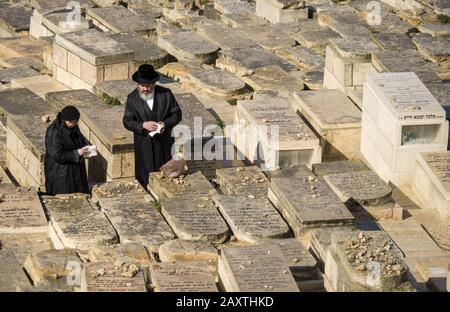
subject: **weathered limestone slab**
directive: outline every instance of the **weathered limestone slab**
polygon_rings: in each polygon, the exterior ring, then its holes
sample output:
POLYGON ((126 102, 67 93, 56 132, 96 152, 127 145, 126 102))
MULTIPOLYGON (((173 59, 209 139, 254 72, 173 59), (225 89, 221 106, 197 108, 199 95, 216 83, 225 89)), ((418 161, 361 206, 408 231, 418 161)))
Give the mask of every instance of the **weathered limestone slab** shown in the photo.
POLYGON ((209 270, 207 264, 203 263, 198 263, 192 262, 188 263, 184 262, 180 263, 169 263, 156 263, 151 265, 150 272, 152 285, 155 292, 218 292, 214 279, 214 277, 209 270))
POLYGON ((448 179, 450 168, 450 156, 448 152, 431 152, 427 153, 419 153, 418 158, 416 159, 412 189, 427 209, 436 209, 443 218, 450 216, 449 198, 450 182, 448 179))
POLYGON ((361 152, 378 175, 385 181, 391 181, 396 185, 401 188, 411 185, 415 159, 419 152, 446 151, 448 140, 448 124, 445 118, 445 112, 425 86, 413 72, 405 73, 375 73, 369 74, 364 89, 363 107, 362 111, 361 152))
POLYGON ((1 196, 0 207, 0 233, 47 233, 47 221, 41 204, 38 195, 34 189, 22 187, 15 187, 11 184, 0 184, 0 192, 1 196))
POLYGON ((226 71, 214 69, 204 69, 200 70, 193 70, 188 73, 188 87, 194 88, 207 94, 207 95, 219 97, 229 100, 236 98, 244 98, 246 93, 248 98, 248 91, 243 81, 232 74, 226 71))
POLYGON ((426 33, 431 35, 434 37, 442 37, 450 35, 450 27, 448 24, 440 23, 426 22, 422 24, 418 26, 418 28, 421 33, 426 33))
POLYGON ((155 69, 160 68, 168 62, 168 53, 160 48, 154 43, 138 35, 131 33, 120 33, 116 34, 109 35, 109 37, 116 41, 124 44, 133 51, 133 64, 130 63, 129 74, 130 78, 134 72, 138 70, 139 66, 143 64, 149 64, 153 65, 155 69))
MULTIPOLYGON (((48 28, 47 33, 40 36, 48 36, 52 34, 65 33, 67 32, 78 31, 91 28, 93 23, 82 16, 79 17, 79 21, 72 21, 74 12, 70 11, 68 12, 57 12, 48 14, 42 16, 42 27, 48 28)), ((33 15, 32 19, 34 19, 36 14, 33 15)))
POLYGON ((269 190, 268 197, 274 205, 281 213, 293 230, 296 236, 300 236, 308 230, 315 227, 349 225, 353 225, 353 216, 339 198, 328 185, 322 177, 316 177, 311 173, 310 175, 300 174, 294 170, 288 174, 284 174, 281 176, 275 176, 271 178, 271 183, 269 190))
POLYGON ((50 92, 66 91, 70 89, 67 87, 48 75, 43 75, 37 76, 33 76, 21 78, 15 78, 11 80, 11 88, 27 88, 42 98, 45 98, 45 95, 50 92))
POLYGON ((50 73, 50 72, 46 67, 41 57, 34 55, 30 56, 15 57, 7 58, 1 58, 0 61, 0 66, 4 67, 5 68, 9 68, 23 66, 27 66, 41 73, 50 73))
POLYGON ((362 205, 373 206, 379 205, 391 200, 392 188, 382 180, 372 171, 366 170, 368 171, 360 171, 344 173, 329 174, 324 176, 324 178, 333 190, 340 198, 344 202, 352 198, 353 199, 362 205))
POLYGON ((290 74, 280 67, 276 65, 269 65, 261 67, 255 69, 251 75, 246 76, 242 76, 241 79, 250 86, 256 91, 266 90, 290 94, 294 91, 304 90, 304 86, 303 82, 298 79, 290 74))
POLYGON ((320 162, 320 150, 319 141, 316 136, 290 106, 289 102, 287 99, 270 95, 262 95, 253 100, 238 101, 234 127, 235 132, 231 136, 231 140, 242 153, 246 156, 249 161, 259 163, 263 161, 266 168, 287 167, 304 164, 308 166, 316 162, 320 162))
POLYGON ((122 243, 131 242, 141 243, 153 252, 157 252, 159 246, 166 241, 174 238, 173 232, 160 214, 156 209, 156 203, 152 200, 146 200, 146 192, 138 182, 111 182, 94 187, 92 193, 97 199, 102 212, 104 212, 118 234, 119 238, 122 243))
POLYGON ((275 50, 279 49, 292 47, 296 44, 295 40, 291 38, 288 34, 282 31, 278 28, 268 25, 263 27, 259 26, 253 26, 241 27, 240 30, 244 35, 255 42, 262 47, 268 50, 275 50))
POLYGON ((300 45, 295 46, 281 49, 275 51, 276 55, 280 57, 293 64, 299 68, 303 70, 309 71, 320 70, 324 67, 324 60, 323 56, 311 49, 306 48, 300 45))
POLYGON ((30 233, 0 233, 0 244, 2 250, 12 250, 14 253, 18 261, 22 264, 29 255, 45 250, 53 249, 54 247, 47 232, 43 233, 33 233, 31 236, 30 233))
POLYGON ((254 14, 222 14, 220 17, 223 24, 232 28, 239 28, 249 26, 264 26, 270 24, 266 20, 254 14))
POLYGON ((4 33, 6 33, 11 36, 27 36, 28 34, 30 18, 32 11, 30 7, 23 2, 13 2, 3 1, 0 5, 0 29, 4 33))
POLYGON ((81 274, 81 267, 82 263, 77 254, 76 250, 70 249, 63 249, 61 250, 45 250, 29 255, 25 261, 24 266, 25 270, 31 278, 35 286, 44 286, 57 288, 63 290, 73 291, 74 290, 77 268, 81 274))
POLYGON ((310 90, 319 90, 323 89, 323 82, 324 72, 322 71, 310 71, 305 73, 298 71, 294 73, 291 74, 296 77, 305 84, 305 89, 310 90))
POLYGON ((5 292, 18 292, 22 291, 31 286, 31 284, 28 279, 23 270, 21 264, 17 260, 13 252, 9 250, 0 250, 0 291, 5 292))
POLYGON ((420 224, 413 220, 404 220, 402 221, 381 221, 379 224, 401 250, 406 257, 414 258, 423 257, 442 256, 446 254, 433 240, 423 228, 420 224))
POLYGON ((225 247, 221 249, 221 253, 219 259, 219 274, 221 283, 227 292, 247 291, 270 292, 277 292, 281 291, 290 292, 298 292, 299 290, 293 277, 289 269, 289 264, 278 245, 272 243, 272 245, 237 247, 225 247))
POLYGON ((161 211, 166 220, 178 237, 184 239, 197 239, 220 243, 226 240, 229 230, 227 225, 224 221, 209 197, 194 197, 186 192, 185 196, 169 198, 165 198, 161 200, 161 211))
POLYGON ((201 261, 205 261, 211 264, 217 264, 218 256, 218 252, 214 246, 210 242, 199 240, 193 240, 175 239, 166 242, 160 246, 158 253, 159 259, 163 262, 171 262, 186 261, 190 262, 201 261))
POLYGON ((325 90, 293 92, 295 101, 292 102, 292 107, 303 116, 321 137, 322 155, 322 160, 326 161, 344 159, 352 159, 358 156, 360 144, 361 113, 355 105, 339 90, 325 90))
POLYGON ((434 62, 442 63, 443 67, 450 68, 449 56, 450 54, 450 44, 448 39, 442 38, 435 38, 428 34, 418 33, 413 36, 412 39, 414 43, 417 47, 418 51, 422 56, 431 61, 434 62))
POLYGON ((134 70, 133 50, 126 45, 111 38, 106 33, 102 33, 94 29, 87 30, 56 35, 53 47, 53 75, 57 80, 74 89, 86 89, 92 91, 92 87, 98 82, 113 80, 130 79, 130 65, 134 70))
POLYGON ((433 289, 433 291, 440 291, 445 292, 446 288, 445 284, 447 279, 448 267, 450 260, 449 256, 440 256, 436 257, 418 258, 415 264, 415 269, 419 274, 427 283, 430 287, 437 286, 438 289, 433 289))
POLYGON ((286 23, 294 21, 301 19, 308 19, 309 11, 304 2, 297 0, 280 0, 282 1, 274 0, 256 0, 256 15, 266 19, 272 23, 286 23))
POLYGON ((113 31, 118 33, 129 32, 134 32, 143 35, 149 35, 156 30, 156 24, 155 20, 149 19, 145 19, 120 5, 112 6, 97 8, 86 8, 86 18, 93 20, 93 24, 104 31, 113 31))
POLYGON ((239 31, 223 25, 221 24, 206 24, 204 25, 198 25, 196 30, 197 30, 199 34, 203 36, 216 45, 222 50, 231 50, 246 47, 255 47, 258 45, 239 31))
POLYGON ((165 198, 174 198, 185 195, 192 196, 208 196, 218 193, 201 172, 198 172, 177 178, 168 178, 159 173, 155 172, 149 174, 149 183, 148 188, 154 197, 159 200, 165 198))
MULTIPOLYGON (((220 122, 224 125, 232 125, 234 120, 235 106, 226 101, 227 100, 211 97, 204 95, 197 94, 196 97, 202 104, 206 109, 209 112, 220 122)), ((225 127, 224 132, 226 136, 226 129, 225 127)))
POLYGON ((415 49, 415 45, 412 41, 407 35, 399 33, 386 33, 380 32, 382 33, 370 33, 370 37, 381 49, 386 50, 395 50, 399 51, 404 50, 415 49))
POLYGON ((94 246, 110 245, 118 242, 117 234, 104 214, 91 207, 84 194, 67 194, 69 195, 43 196, 43 202, 49 214, 51 227, 54 232, 51 231, 52 240, 59 240, 67 248, 71 248, 88 249, 94 246))
POLYGON ((325 55, 325 48, 330 39, 335 39, 340 37, 337 33, 327 27, 326 29, 301 31, 295 34, 291 35, 293 38, 303 46, 309 49, 313 49, 320 54, 325 55))
POLYGON ((160 36, 158 36, 158 46, 165 50, 170 54, 176 57, 179 61, 188 63, 193 62, 208 63, 213 63, 217 56, 218 46, 209 41, 194 31, 180 31, 160 36))
POLYGON ((357 159, 358 160, 346 160, 330 162, 317 163, 312 165, 312 170, 316 176, 323 176, 329 174, 344 173, 351 172, 364 171, 369 169, 362 161, 357 159))
POLYGON ((30 56, 34 55, 39 57, 47 50, 47 46, 42 42, 32 38, 28 37, 23 37, 19 38, 0 38, 0 58, 20 57, 25 56, 30 56))
POLYGON ((368 73, 375 71, 371 64, 371 54, 380 50, 378 46, 368 39, 363 39, 356 37, 349 37, 347 38, 336 38, 330 39, 330 43, 326 49, 324 77, 324 88, 329 89, 339 89, 345 92, 350 89, 355 89, 355 87, 363 85, 368 73))
POLYGON ((121 243, 107 246, 99 246, 91 248, 88 250, 87 254, 82 254, 80 251, 80 257, 83 261, 94 262, 129 263, 133 263, 147 269, 150 265, 150 263, 155 261, 147 252, 143 244, 135 243, 121 243))
POLYGON ((238 49, 219 51, 219 57, 216 62, 216 67, 230 71, 230 72, 239 76, 254 74, 255 69, 270 65, 277 65, 287 71, 296 71, 295 67, 272 53, 260 47, 246 47, 238 49))
MULTIPOLYGON (((31 3, 32 7, 39 11, 40 13, 45 14, 51 12, 58 11, 64 9, 66 9, 70 1, 70 0, 31 0, 31 3)), ((95 4, 90 0, 79 0, 78 2, 82 10, 89 7, 94 7, 95 4)))
POLYGON ((391 13, 383 16, 381 25, 371 25, 370 27, 372 32, 389 33, 396 33, 407 34, 413 32, 415 28, 415 26, 402 19, 395 13, 391 13))
POLYGON ((293 238, 286 238, 284 239, 272 239, 262 242, 264 243, 275 244, 279 246, 282 252, 288 263, 291 272, 296 280, 302 280, 300 281, 308 280, 314 278, 317 273, 317 262, 307 249, 297 239, 293 238))
POLYGON ((125 263, 121 265, 117 265, 116 263, 102 262, 98 262, 94 263, 85 263, 83 266, 83 273, 81 279, 81 291, 88 292, 147 292, 143 269, 134 264, 129 264, 125 263))
POLYGON ((115 179, 130 178, 134 177, 134 161, 133 134, 124 128, 122 124, 118 121, 122 120, 124 109, 124 105, 108 105, 104 103, 93 94, 85 90, 73 90, 69 91, 54 92, 46 94, 46 100, 51 104, 60 109, 67 105, 72 105, 78 108, 81 114, 79 126, 82 133, 90 143, 96 145, 99 155, 89 160, 88 169, 88 175, 94 181, 99 182, 112 181, 115 179))
POLYGON ((214 195, 213 200, 218 209, 229 225, 235 236, 239 240, 251 243, 257 243, 259 240, 267 238, 281 238, 287 236, 289 228, 284 221, 278 212, 266 198, 250 198, 244 195, 214 195))
POLYGON ((372 64, 378 72, 403 72, 414 71, 423 83, 437 82, 441 80, 434 71, 430 63, 425 61, 421 55, 415 50, 406 49, 398 51, 387 50, 380 52, 376 52, 372 53, 372 64), (402 62, 397 61, 401 58, 402 62))
POLYGON ((259 167, 255 166, 247 166, 243 167, 218 169, 216 171, 217 177, 217 181, 221 188, 221 191, 225 194, 230 194, 250 196, 251 195, 256 198, 263 196, 266 196, 270 182, 269 181, 259 167))
POLYGON ((39 74, 38 72, 31 68, 27 66, 18 66, 20 67, 16 67, 4 69, 0 69, 0 83, 10 83, 12 79, 34 76, 38 76, 39 74))
POLYGON ((135 81, 130 79, 126 80, 105 81, 97 83, 94 87, 94 91, 97 96, 101 98, 108 103, 115 103, 119 102, 121 105, 125 105, 127 100, 128 95, 133 92, 137 85, 135 81))
POLYGON ((336 233, 332 235, 332 241, 330 250, 328 251, 325 271, 326 281, 325 286, 328 291, 412 291, 411 285, 406 281, 407 275, 407 266, 403 259, 401 252, 393 243, 386 234, 382 232, 370 231, 371 232, 341 233, 336 233))
MULTIPOLYGON (((42 100, 42 105, 34 105, 37 101, 26 104, 18 110, 23 110, 23 114, 17 115, 12 113, 8 116, 7 123, 7 167, 18 183, 23 186, 32 186, 41 191, 45 191, 45 176, 44 169, 45 147, 45 135, 48 125, 42 119, 44 116, 51 120, 55 118, 55 111, 42 100), (27 113, 27 106, 31 108, 27 113), (36 113, 31 113, 36 109, 36 113)), ((15 89, 19 91, 25 89, 15 89)), ((18 92, 23 94, 27 92, 18 92)))
POLYGON ((219 13, 224 14, 242 14, 240 15, 250 14, 255 12, 255 6, 251 4, 248 2, 240 0, 216 0, 218 1, 214 1, 214 9, 216 9, 219 13))
POLYGON ((450 117, 450 84, 442 82, 443 83, 425 83, 425 85, 444 109, 446 112, 446 116, 448 120, 450 117))

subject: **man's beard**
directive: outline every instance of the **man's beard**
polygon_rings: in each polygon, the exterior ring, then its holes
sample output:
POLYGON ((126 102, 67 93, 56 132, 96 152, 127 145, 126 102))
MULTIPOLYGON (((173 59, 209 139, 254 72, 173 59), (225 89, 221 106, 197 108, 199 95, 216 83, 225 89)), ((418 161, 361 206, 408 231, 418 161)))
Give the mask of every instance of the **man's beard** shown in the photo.
POLYGON ((153 95, 152 91, 151 93, 148 93, 146 94, 141 92, 139 93, 142 100, 147 101, 153 99, 153 95))

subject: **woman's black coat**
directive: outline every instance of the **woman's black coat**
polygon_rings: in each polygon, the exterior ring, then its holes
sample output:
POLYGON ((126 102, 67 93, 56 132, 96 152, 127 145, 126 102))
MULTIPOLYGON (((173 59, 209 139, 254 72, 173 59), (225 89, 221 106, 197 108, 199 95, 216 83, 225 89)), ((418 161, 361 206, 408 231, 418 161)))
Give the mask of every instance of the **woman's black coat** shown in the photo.
POLYGON ((46 181, 46 192, 51 195, 73 193, 88 193, 88 187, 86 169, 83 157, 79 157, 76 150, 89 144, 80 132, 78 125, 70 130, 64 126, 59 113, 58 116, 50 125, 47 129, 45 140, 46 151, 44 164, 46 181))
POLYGON ((182 112, 171 90, 157 85, 154 89, 154 95, 153 110, 150 110, 146 101, 142 100, 137 89, 128 95, 127 101, 123 118, 123 124, 126 129, 134 132, 135 168, 135 175, 137 180, 145 187, 147 187, 149 175, 150 172, 158 171, 160 167, 172 158, 171 151, 174 139, 171 135, 171 130, 182 120, 182 112), (163 133, 150 137, 149 132, 143 128, 143 122, 146 121, 164 122, 165 126, 163 133))

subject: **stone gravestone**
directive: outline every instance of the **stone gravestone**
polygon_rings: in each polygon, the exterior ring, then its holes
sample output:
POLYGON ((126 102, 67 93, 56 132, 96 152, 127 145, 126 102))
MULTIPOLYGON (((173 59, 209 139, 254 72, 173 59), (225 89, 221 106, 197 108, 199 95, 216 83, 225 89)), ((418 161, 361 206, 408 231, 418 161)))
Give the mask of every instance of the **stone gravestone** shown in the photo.
POLYGON ((85 89, 92 91, 95 84, 102 81, 128 79, 131 77, 130 68, 130 64, 133 65, 133 50, 126 45, 111 38, 106 34, 93 29, 56 35, 53 47, 53 77, 60 82, 73 89, 85 89))
POLYGON ((24 265, 26 271, 31 278, 35 286, 45 286, 69 291, 73 291, 77 285, 76 274, 81 273, 82 263, 77 255, 76 250, 68 249, 63 249, 61 250, 45 250, 34 254, 30 254, 26 259, 24 265))
POLYGON ((50 219, 50 235, 54 244, 58 249, 65 248, 76 248, 84 250, 95 246, 110 245, 118 242, 117 234, 107 218, 103 213, 91 207, 85 194, 66 194, 68 195, 46 196, 41 197, 48 212, 50 219))
POLYGON ((450 157, 449 152, 431 152, 427 153, 420 153, 416 160, 412 188, 415 193, 427 209, 436 209, 443 218, 450 216, 450 208, 449 203, 450 197, 449 193, 450 189, 450 157))
POLYGON ((272 177, 268 195, 269 199, 280 212, 291 227, 297 237, 303 234, 313 228, 327 226, 335 226, 352 225, 354 218, 350 212, 328 185, 322 177, 317 177, 312 174, 301 173, 295 172, 298 170, 293 170, 287 174, 272 177))
POLYGON ((238 101, 235 117, 235 122, 231 139, 234 145, 245 155, 248 160, 257 164, 263 164, 266 170, 270 170, 298 165, 305 165, 309 166, 313 163, 320 162, 321 154, 321 150, 318 138, 295 112, 291 107, 287 99, 264 94, 259 96, 253 100, 238 101))
POLYGON ((137 242, 142 244, 148 248, 151 252, 157 252, 160 245, 166 241, 174 238, 174 234, 161 215, 156 209, 156 204, 153 200, 149 200, 148 195, 139 183, 135 182, 111 182, 94 187, 92 191, 94 197, 98 200, 98 204, 117 232, 122 243, 129 242, 137 242))
POLYGON ((159 258, 162 262, 168 262, 187 261, 191 262, 200 261, 205 261, 213 264, 217 264, 218 257, 218 253, 216 249, 210 242, 199 240, 191 240, 175 239, 166 242, 162 245, 160 247, 158 252, 159 258))
POLYGON ((47 221, 40 201, 38 195, 34 189, 25 187, 15 187, 11 184, 0 184, 0 233, 47 233, 48 230, 47 221))
POLYGON ((150 269, 150 273, 152 285, 155 292, 218 292, 214 279, 214 277, 209 270, 207 264, 193 262, 185 263, 187 262, 170 263, 164 262, 166 263, 156 263, 151 265, 150 269))
POLYGON ((69 88, 57 81, 53 77, 46 75, 42 75, 38 76, 33 76, 21 78, 16 78, 11 81, 11 88, 27 88, 42 98, 45 98, 45 94, 51 92, 64 91, 69 90, 69 88))
POLYGON ((0 292, 19 292, 24 290, 31 286, 31 284, 22 268, 21 264, 17 260, 13 252, 9 250, 0 250, 0 292))
POLYGON ((81 114, 80 119, 79 126, 82 133, 89 142, 97 147, 98 155, 88 160, 88 174, 91 181, 99 182, 112 181, 122 179, 132 180, 134 176, 134 156, 133 133, 127 130, 123 126, 122 121, 124 110, 124 106, 120 105, 108 105, 104 103, 94 95, 86 90, 73 90, 69 91, 55 92, 46 94, 46 98, 49 103, 60 109, 67 105, 72 105, 78 108, 81 114))
POLYGON ((223 247, 220 252, 219 263, 218 267, 219 271, 220 281, 224 288, 228 292, 298 292, 299 290, 295 281, 289 269, 288 263, 279 246, 272 244, 273 245, 237 247, 223 247))
POLYGON ((161 204, 161 211, 166 220, 178 237, 184 239, 196 239, 205 240, 217 243, 223 242, 227 239, 229 230, 227 225, 208 196, 202 197, 186 193, 182 196, 162 199, 161 204))
POLYGON ((243 195, 214 195, 213 200, 218 209, 230 227, 234 235, 238 240, 250 243, 256 243, 260 240, 266 238, 277 238, 286 237, 289 232, 289 228, 273 205, 265 198, 256 198, 243 195))
POLYGON ((86 252, 80 251, 80 256, 84 261, 93 262, 113 262, 120 261, 123 263, 133 263, 139 265, 143 268, 148 268, 151 262, 157 261, 153 257, 153 255, 149 255, 148 251, 146 250, 145 246, 139 243, 121 243, 107 246, 99 246, 91 248, 86 252))
POLYGON ((407 280, 407 267, 400 250, 394 244, 386 233, 370 231, 372 232, 338 233, 332 234, 331 245, 327 255, 325 271, 325 286, 328 291, 336 292, 355 291, 413 291, 412 287, 407 280))
POLYGON ((56 34, 78 31, 91 28, 92 26, 92 22, 88 20, 83 16, 76 11, 78 10, 64 11, 66 12, 55 10, 54 12, 44 13, 39 12, 37 9, 34 9, 33 14, 30 19, 30 36, 39 39, 42 37, 50 37, 56 34))
POLYGON ((308 19, 309 13, 309 8, 305 6, 305 2, 298 0, 256 0, 256 15, 266 19, 272 23, 286 23, 298 20, 308 19))
POLYGON ((168 178, 160 173, 155 172, 149 174, 149 183, 148 188, 150 192, 156 199, 161 200, 165 198, 173 198, 185 196, 193 196, 197 197, 208 196, 218 193, 217 192, 205 176, 200 172, 198 172, 177 178, 168 178))
POLYGON ((322 161, 328 161, 346 159, 353 159, 358 157, 360 147, 361 113, 359 109, 339 90, 325 90, 294 92, 295 101, 292 103, 292 107, 301 114, 321 137, 322 155, 322 161))
POLYGON ((415 159, 419 152, 447 151, 448 138, 448 123, 443 109, 421 81, 413 72, 405 73, 373 73, 368 75, 364 90, 364 94, 362 114, 361 143, 361 152, 376 173, 385 181, 390 181, 400 188, 407 187, 411 185, 415 159))
POLYGON ((5 69, 0 69, 0 83, 5 84, 6 84, 10 83, 13 79, 20 78, 36 76, 39 76, 39 73, 35 70, 28 66, 23 65, 19 66, 5 69))
POLYGON ((143 269, 134 264, 125 263, 119 264, 120 263, 99 262, 93 263, 85 263, 83 266, 83 273, 81 277, 81 291, 86 292, 147 292, 143 269))
MULTIPOLYGON (((13 251, 19 263, 24 263, 27 257, 31 254, 37 253, 44 250, 50 250, 54 248, 54 246, 49 236, 48 231, 40 233, 32 233, 32 235, 29 233, 0 233, 0 244, 2 250, 9 250, 13 251)), ((48 225, 46 228, 48 229, 48 225)))
POLYGON ((251 195, 255 197, 266 196, 270 182, 261 170, 256 166, 246 166, 244 167, 217 169, 216 171, 217 177, 217 181, 220 186, 221 190, 224 194, 230 194, 243 195, 247 196, 251 195))
POLYGON ((312 170, 316 176, 323 176, 327 174, 341 173, 361 171, 368 170, 368 168, 361 160, 357 159, 358 160, 345 160, 330 162, 317 163, 312 165, 312 170))

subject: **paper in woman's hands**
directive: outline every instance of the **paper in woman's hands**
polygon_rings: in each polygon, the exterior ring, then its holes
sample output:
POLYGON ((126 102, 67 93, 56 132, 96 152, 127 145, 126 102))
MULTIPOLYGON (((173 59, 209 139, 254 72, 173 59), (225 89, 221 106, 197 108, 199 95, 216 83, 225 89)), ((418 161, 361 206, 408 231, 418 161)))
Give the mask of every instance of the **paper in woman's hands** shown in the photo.
POLYGON ((87 150, 88 154, 84 157, 88 157, 87 158, 93 157, 98 155, 97 149, 95 145, 89 145, 85 147, 83 147, 87 150))
POLYGON ((149 132, 149 135, 152 137, 157 134, 161 133, 162 128, 162 124, 158 123, 157 125, 157 129, 153 131, 149 132))

